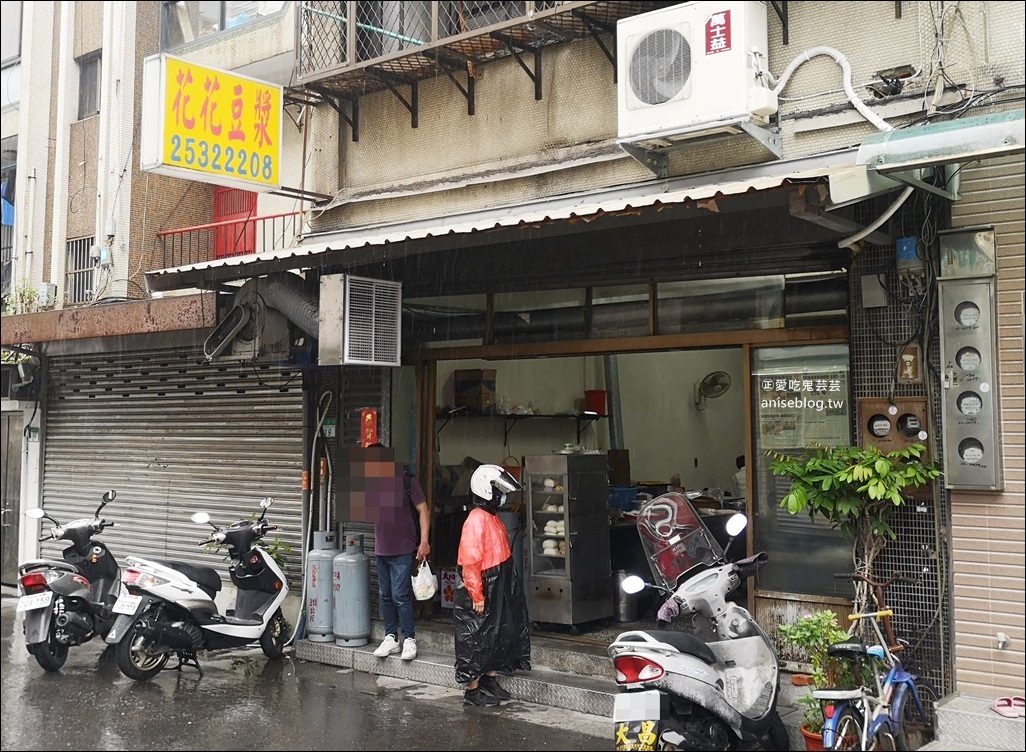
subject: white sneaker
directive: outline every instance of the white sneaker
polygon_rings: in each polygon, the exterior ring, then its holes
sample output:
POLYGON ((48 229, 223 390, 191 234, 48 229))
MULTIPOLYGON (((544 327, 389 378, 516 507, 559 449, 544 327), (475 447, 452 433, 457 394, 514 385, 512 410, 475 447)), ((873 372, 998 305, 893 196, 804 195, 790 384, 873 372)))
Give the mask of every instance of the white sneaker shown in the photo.
POLYGON ((415 659, 417 656, 417 649, 416 640, 413 638, 405 638, 402 647, 401 659, 407 661, 415 659))
POLYGON ((380 658, 399 652, 400 648, 400 645, 395 635, 389 634, 388 633, 378 648, 374 650, 373 655, 380 658))

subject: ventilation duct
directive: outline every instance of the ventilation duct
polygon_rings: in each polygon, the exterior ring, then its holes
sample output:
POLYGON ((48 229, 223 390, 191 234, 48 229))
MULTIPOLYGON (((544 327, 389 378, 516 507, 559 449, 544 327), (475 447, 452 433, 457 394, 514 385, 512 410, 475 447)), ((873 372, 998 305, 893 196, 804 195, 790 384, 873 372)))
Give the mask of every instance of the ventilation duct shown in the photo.
POLYGON ((401 283, 346 275, 323 275, 320 280, 319 321, 318 365, 331 365, 401 366, 401 283))
POLYGON ((314 340, 318 338, 317 300, 305 290, 303 277, 283 272, 249 280, 240 287, 234 296, 232 308, 203 344, 207 361, 219 356, 247 359, 266 357, 284 358, 289 356, 291 338, 286 319, 314 340))

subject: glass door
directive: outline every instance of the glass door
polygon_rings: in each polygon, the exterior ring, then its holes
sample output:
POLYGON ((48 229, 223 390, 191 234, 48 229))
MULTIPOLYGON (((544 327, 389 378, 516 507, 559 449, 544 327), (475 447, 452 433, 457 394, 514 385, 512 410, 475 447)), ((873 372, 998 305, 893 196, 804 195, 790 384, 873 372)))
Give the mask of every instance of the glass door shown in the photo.
POLYGON ((809 345, 805 346, 752 349, 753 446, 752 468, 754 488, 753 550, 768 552, 772 564, 759 573, 759 589, 819 596, 838 595, 838 586, 833 574, 851 571, 851 546, 822 519, 813 522, 806 514, 792 515, 779 504, 790 486, 788 479, 771 474, 767 450, 799 455, 812 442, 831 446, 851 443, 852 415, 849 394, 849 353, 847 345, 809 345))

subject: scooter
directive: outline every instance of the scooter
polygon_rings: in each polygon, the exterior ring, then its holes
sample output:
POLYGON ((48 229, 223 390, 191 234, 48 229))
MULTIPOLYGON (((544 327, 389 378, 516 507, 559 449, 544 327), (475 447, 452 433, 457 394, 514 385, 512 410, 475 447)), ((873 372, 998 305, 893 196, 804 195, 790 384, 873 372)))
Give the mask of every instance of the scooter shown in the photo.
POLYGON ((266 532, 278 529, 264 518, 273 500, 267 497, 260 502, 261 514, 257 520, 243 520, 226 527, 215 526, 204 511, 190 517, 197 524, 210 524, 214 531, 198 545, 226 546, 230 558, 229 575, 237 590, 235 607, 222 615, 213 600, 222 587, 220 576, 213 568, 177 561, 157 562, 134 556, 127 557, 123 580, 127 593, 120 596, 112 609, 119 615, 105 642, 114 645, 117 664, 122 673, 130 679, 144 682, 166 668, 175 669, 193 665, 202 675, 196 652, 239 647, 257 642, 269 659, 281 659, 287 640, 287 624, 281 608, 289 590, 285 574, 260 542, 266 532), (172 655, 178 659, 176 665, 167 666, 172 655))
POLYGON ((75 520, 64 525, 42 509, 30 509, 25 512, 26 517, 48 520, 54 526, 38 541, 63 540, 72 543, 62 551, 63 562, 53 559, 33 559, 20 564, 18 570, 19 598, 16 610, 25 614, 23 624, 26 647, 41 667, 48 672, 58 671, 66 662, 69 648, 85 643, 97 635, 105 635, 114 623, 115 617, 112 610, 120 589, 120 569, 104 543, 92 538, 115 524, 100 517, 102 509, 117 496, 111 489, 102 495, 102 500, 93 517, 75 520))
MULTIPOLYGON (((655 583, 651 585, 635 574, 624 579, 621 586, 626 592, 640 592, 646 585, 670 596, 659 610, 658 619, 662 630, 622 632, 608 647, 619 692, 613 701, 615 750, 735 750, 746 749, 789 750, 788 732, 776 709, 779 691, 778 660, 771 640, 743 606, 727 601, 728 595, 766 564, 769 558, 763 553, 732 563, 684 494, 673 492, 651 499, 639 512, 637 526, 655 583), (692 616, 692 633, 664 629, 675 616, 692 616)), ((737 513, 725 525, 731 541, 746 528, 747 518, 737 513)))

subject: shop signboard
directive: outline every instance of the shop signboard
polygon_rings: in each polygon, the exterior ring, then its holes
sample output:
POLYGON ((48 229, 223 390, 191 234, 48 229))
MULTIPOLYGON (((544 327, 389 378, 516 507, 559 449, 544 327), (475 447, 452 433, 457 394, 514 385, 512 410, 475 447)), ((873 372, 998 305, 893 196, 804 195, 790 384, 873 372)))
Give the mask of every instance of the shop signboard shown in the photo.
POLYGON ((252 191, 269 191, 279 188, 282 123, 282 87, 165 54, 148 57, 143 63, 143 96, 141 138, 141 170, 252 191))

